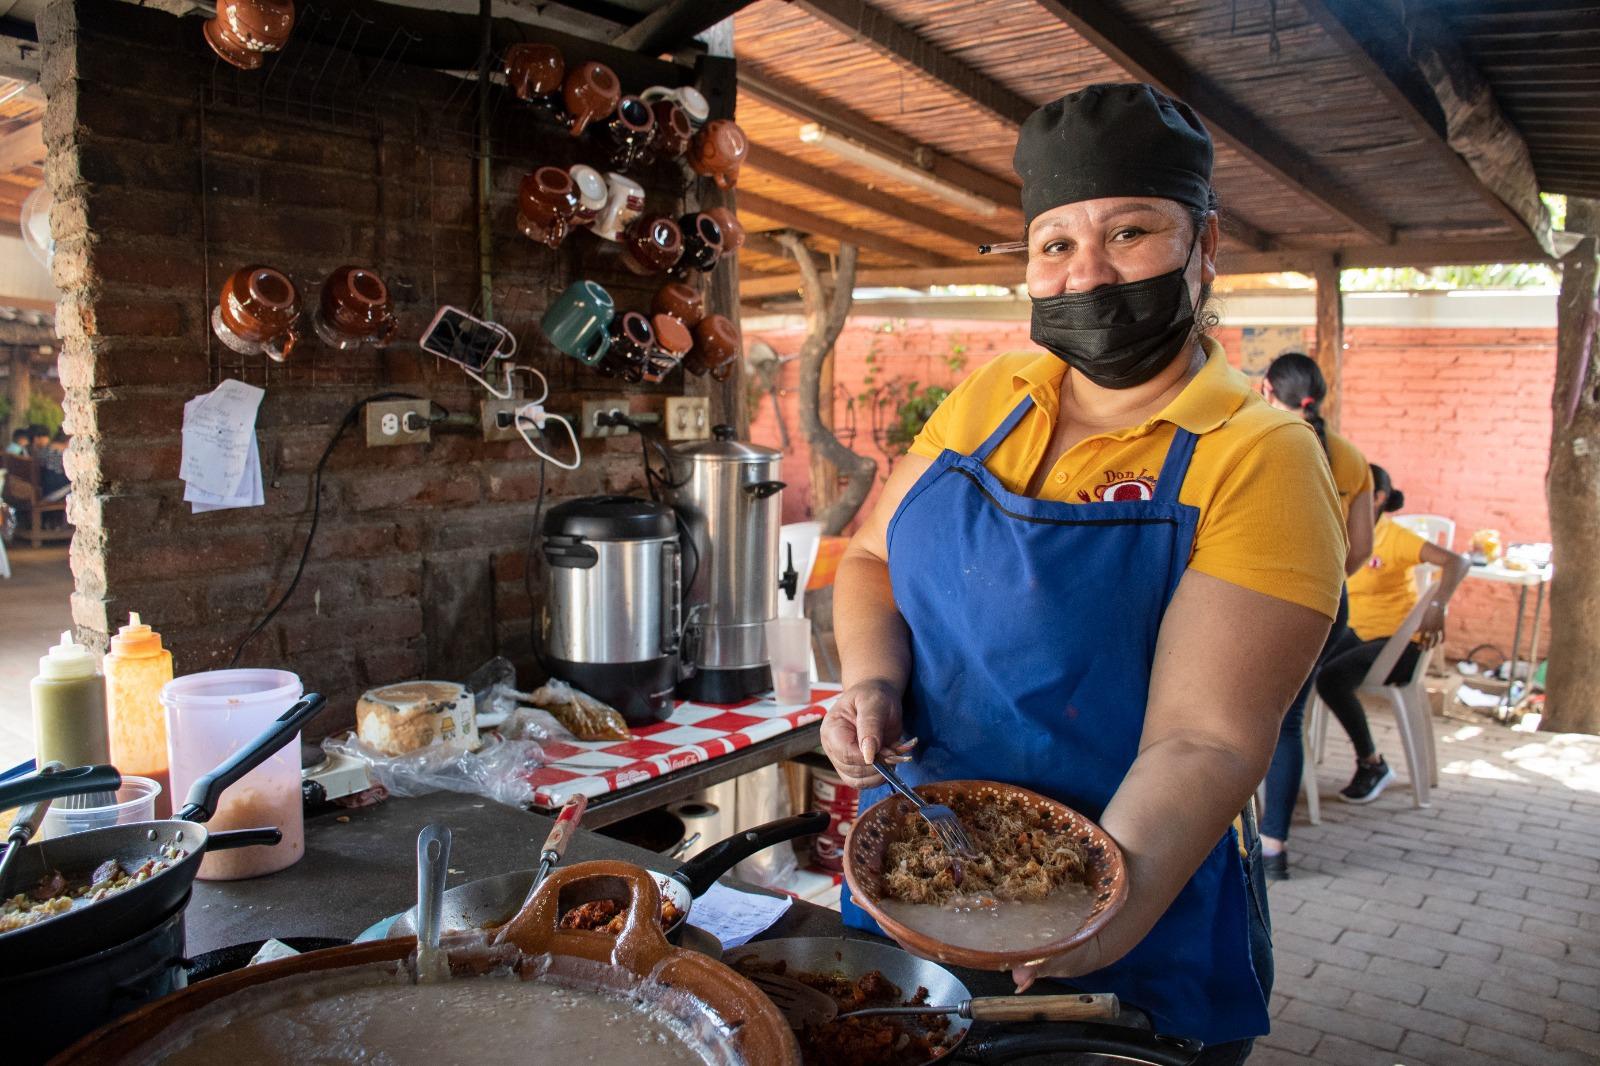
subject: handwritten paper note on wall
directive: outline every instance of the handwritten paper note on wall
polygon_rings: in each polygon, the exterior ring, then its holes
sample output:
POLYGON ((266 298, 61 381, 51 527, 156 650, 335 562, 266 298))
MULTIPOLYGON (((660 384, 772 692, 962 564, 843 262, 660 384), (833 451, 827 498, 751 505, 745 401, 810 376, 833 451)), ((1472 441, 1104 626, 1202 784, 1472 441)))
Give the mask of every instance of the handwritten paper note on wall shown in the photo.
POLYGON ((264 497, 255 421, 264 390, 230 378, 209 393, 194 398, 185 405, 182 435, 183 447, 180 476, 186 483, 184 498, 195 512, 262 505, 264 497))

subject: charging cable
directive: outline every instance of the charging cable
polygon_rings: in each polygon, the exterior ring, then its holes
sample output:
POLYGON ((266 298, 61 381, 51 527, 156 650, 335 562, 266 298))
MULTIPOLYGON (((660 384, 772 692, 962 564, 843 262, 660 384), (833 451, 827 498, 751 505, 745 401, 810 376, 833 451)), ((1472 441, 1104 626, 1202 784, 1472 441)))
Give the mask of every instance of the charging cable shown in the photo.
POLYGON ((530 400, 517 409, 514 416, 514 424, 520 436, 537 457, 566 470, 576 470, 581 463, 581 451, 575 431, 570 421, 563 416, 548 412, 544 409, 544 401, 549 397, 549 384, 543 373, 532 367, 514 366, 507 369, 507 382, 509 387, 511 372, 519 370, 537 379, 542 389, 538 397, 530 400), (573 459, 570 463, 543 450, 527 432, 530 426, 542 437, 551 423, 558 423, 565 431, 572 448, 573 459))

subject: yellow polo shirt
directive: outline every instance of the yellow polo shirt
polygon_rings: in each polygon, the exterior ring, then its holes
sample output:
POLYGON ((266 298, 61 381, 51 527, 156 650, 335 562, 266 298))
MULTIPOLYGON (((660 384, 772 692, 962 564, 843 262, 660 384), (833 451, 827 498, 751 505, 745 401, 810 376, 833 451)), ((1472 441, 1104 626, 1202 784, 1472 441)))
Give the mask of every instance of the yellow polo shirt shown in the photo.
POLYGON ((1383 514, 1375 526, 1373 555, 1362 568, 1349 578, 1349 628, 1363 641, 1387 639, 1397 631, 1416 604, 1417 593, 1412 574, 1413 568, 1421 562, 1421 554, 1428 541, 1383 514))
POLYGON ((1364 456, 1349 440, 1328 430, 1325 435, 1327 444, 1327 456, 1344 517, 1348 519, 1353 502, 1363 493, 1371 494, 1374 490, 1374 482, 1369 463, 1364 456))
MULTIPOLYGON (((1247 378, 1229 366, 1220 345, 1206 337, 1204 367, 1164 410, 1140 425, 1084 439, 1059 459, 1037 495, 1044 499, 1083 503, 1150 498, 1177 425, 1200 436, 1178 499, 1201 510, 1189 567, 1234 584, 1316 610, 1332 619, 1337 611, 1347 547, 1345 521, 1328 462, 1312 427, 1294 415, 1274 410, 1255 394, 1247 378)), ((1011 492, 1022 494, 1045 452, 1059 413, 1059 390, 1067 365, 1053 354, 999 356, 965 379, 938 408, 911 446, 911 452, 932 460, 947 448, 966 454, 975 450, 1026 394, 1035 404, 985 464, 1011 492)))

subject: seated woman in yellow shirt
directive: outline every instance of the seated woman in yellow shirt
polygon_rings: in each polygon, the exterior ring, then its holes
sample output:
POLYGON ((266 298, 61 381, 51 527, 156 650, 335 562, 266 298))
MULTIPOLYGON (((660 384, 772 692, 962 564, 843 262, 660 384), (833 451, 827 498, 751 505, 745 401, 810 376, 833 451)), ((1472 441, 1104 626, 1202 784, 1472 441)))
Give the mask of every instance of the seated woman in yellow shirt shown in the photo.
POLYGON ((1348 579, 1349 626, 1326 653, 1316 676, 1316 690, 1349 735, 1356 752, 1357 768, 1351 783, 1339 794, 1349 803, 1367 803, 1376 799, 1394 776, 1374 744, 1362 705, 1355 693, 1380 652, 1416 605, 1417 594, 1411 571, 1419 562, 1439 567, 1444 574, 1413 641, 1399 659, 1386 681, 1394 684, 1411 674, 1421 653, 1437 645, 1443 637, 1444 605, 1471 567, 1468 560, 1425 539, 1387 518, 1402 507, 1405 499, 1382 467, 1372 464, 1373 510, 1378 516, 1374 532, 1373 553, 1368 563, 1348 579))

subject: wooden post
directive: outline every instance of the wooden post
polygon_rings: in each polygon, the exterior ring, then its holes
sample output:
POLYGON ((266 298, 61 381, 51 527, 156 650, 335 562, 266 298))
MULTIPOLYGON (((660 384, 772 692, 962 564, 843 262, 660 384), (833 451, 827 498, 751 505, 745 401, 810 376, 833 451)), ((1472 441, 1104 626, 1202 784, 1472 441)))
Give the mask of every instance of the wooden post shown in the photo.
POLYGON ((8 424, 5 428, 5 443, 9 443, 11 431, 27 426, 27 411, 31 398, 31 349, 16 347, 11 350, 8 396, 11 406, 8 424))
MULTIPOLYGON (((840 494, 840 469, 820 451, 811 451, 810 475, 812 515, 822 514, 838 502, 840 494)), ((820 373, 817 414, 822 426, 831 433, 835 427, 834 349, 831 345, 824 354, 820 373)))
POLYGON ((1541 727, 1548 731, 1600 733, 1600 658, 1594 651, 1600 644, 1600 615, 1593 606, 1600 601, 1600 554, 1595 551, 1600 522, 1600 377, 1595 364, 1600 347, 1600 223, 1600 201, 1569 196, 1566 230, 1587 235, 1563 260, 1558 312, 1557 356, 1547 497, 1555 571, 1550 590, 1551 643, 1546 684, 1546 707, 1541 727))
POLYGON ((1342 295, 1340 289, 1340 264, 1338 255, 1327 256, 1313 271, 1316 288, 1316 341, 1314 357, 1326 380, 1327 393, 1321 409, 1329 429, 1338 430, 1341 402, 1341 371, 1343 344, 1342 295))

